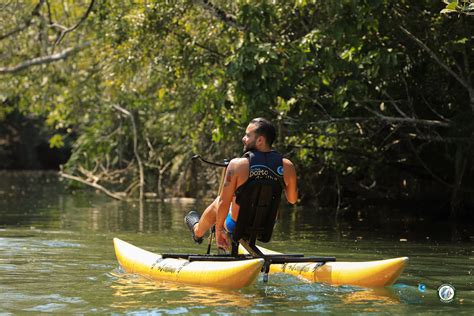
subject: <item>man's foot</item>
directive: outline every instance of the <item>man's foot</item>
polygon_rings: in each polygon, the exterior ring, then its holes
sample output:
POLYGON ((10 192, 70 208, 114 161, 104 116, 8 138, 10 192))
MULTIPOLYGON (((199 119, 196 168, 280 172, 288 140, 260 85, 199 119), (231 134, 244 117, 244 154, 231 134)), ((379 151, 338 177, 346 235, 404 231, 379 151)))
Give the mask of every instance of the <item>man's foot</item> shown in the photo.
POLYGON ((197 243, 200 244, 202 243, 203 239, 202 237, 196 237, 194 231, 194 226, 199 222, 200 218, 200 217, 199 213, 194 210, 191 210, 184 218, 184 222, 192 233, 193 240, 197 243))

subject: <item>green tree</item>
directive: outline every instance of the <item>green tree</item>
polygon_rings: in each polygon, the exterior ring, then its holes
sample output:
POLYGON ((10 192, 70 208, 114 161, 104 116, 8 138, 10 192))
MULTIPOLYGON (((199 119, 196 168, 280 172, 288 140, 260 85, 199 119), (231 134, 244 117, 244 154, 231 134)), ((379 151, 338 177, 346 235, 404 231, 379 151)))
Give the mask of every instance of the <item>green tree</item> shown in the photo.
MULTIPOLYGON (((278 125, 277 148, 291 157, 298 165, 302 199, 336 207, 338 211, 355 202, 373 200, 444 203, 454 216, 473 207, 469 197, 473 187, 472 146, 474 135, 472 121, 474 106, 471 1, 370 1, 234 1, 202 0, 181 2, 151 1, 18 2, 6 9, 23 12, 12 20, 3 14, 0 44, 2 57, 0 93, 3 115, 14 108, 44 116, 48 125, 77 137, 71 159, 64 167, 64 174, 100 188, 118 198, 154 192, 160 195, 196 195, 192 187, 210 188, 218 180, 211 170, 200 171, 188 160, 194 152, 214 159, 236 156, 240 149, 240 135, 249 118, 265 115, 278 125)), ((52 138, 52 145, 62 144, 59 133, 52 138)))

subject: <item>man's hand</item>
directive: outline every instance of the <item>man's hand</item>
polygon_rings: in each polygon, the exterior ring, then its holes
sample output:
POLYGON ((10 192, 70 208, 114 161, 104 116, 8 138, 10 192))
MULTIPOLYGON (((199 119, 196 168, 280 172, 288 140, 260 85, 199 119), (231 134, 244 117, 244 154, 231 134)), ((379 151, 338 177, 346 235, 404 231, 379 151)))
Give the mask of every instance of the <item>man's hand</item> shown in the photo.
POLYGON ((216 229, 216 243, 218 248, 223 248, 227 250, 231 249, 230 248, 230 244, 226 231, 223 229, 216 229))

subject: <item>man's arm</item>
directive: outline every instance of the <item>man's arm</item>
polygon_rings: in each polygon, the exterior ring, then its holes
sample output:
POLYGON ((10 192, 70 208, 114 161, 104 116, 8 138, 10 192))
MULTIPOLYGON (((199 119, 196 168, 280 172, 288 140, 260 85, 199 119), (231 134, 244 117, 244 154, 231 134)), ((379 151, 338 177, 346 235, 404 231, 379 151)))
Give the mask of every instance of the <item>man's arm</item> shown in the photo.
POLYGON ((296 171, 294 166, 292 162, 284 157, 283 161, 284 175, 283 174, 285 185, 285 194, 287 199, 289 203, 294 204, 297 202, 298 196, 296 176, 296 171))
POLYGON ((237 167, 236 160, 234 159, 230 161, 225 174, 224 184, 218 200, 218 206, 216 218, 216 240, 218 247, 229 249, 230 245, 227 239, 224 229, 224 223, 230 207, 237 185, 237 167))

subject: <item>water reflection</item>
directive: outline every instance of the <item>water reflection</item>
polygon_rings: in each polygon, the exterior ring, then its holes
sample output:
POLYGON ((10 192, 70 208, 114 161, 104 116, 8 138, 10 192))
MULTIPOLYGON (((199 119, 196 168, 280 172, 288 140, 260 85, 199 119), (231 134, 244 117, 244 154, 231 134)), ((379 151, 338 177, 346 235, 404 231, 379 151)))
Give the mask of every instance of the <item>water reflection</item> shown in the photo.
POLYGON ((116 269, 109 274, 114 280, 110 286, 113 290, 113 295, 119 299, 114 301, 113 307, 127 310, 135 308, 142 308, 155 311, 163 308, 168 311, 178 306, 187 310, 214 307, 232 307, 241 312, 247 311, 262 312, 274 310, 276 304, 281 308, 293 309, 305 306, 305 310, 313 312, 323 311, 333 304, 348 306, 346 305, 368 306, 363 310, 368 312, 377 311, 382 306, 391 306, 400 304, 400 294, 390 288, 368 289, 345 286, 335 286, 319 284, 302 283, 299 279, 286 275, 275 276, 268 285, 259 280, 253 287, 237 291, 190 286, 168 282, 156 282, 137 275, 126 274, 120 269, 116 269))
POLYGON ((374 288, 376 289, 354 290, 344 296, 342 300, 344 304, 356 304, 361 305, 365 304, 370 305, 374 304, 381 305, 391 305, 400 303, 400 297, 395 293, 391 290, 387 288, 374 288))
POLYGON ((241 292, 214 288, 192 286, 168 282, 158 282, 147 279, 137 275, 132 275, 124 273, 119 269, 115 269, 110 275, 116 279, 111 285, 113 291, 113 295, 121 299, 114 301, 113 307, 127 309, 131 307, 154 308, 166 303, 167 308, 175 306, 187 306, 195 308, 214 306, 221 306, 245 308, 256 303, 255 298, 251 299, 241 292))
MULTIPOLYGON (((182 215, 194 205, 200 210, 204 209, 205 202, 199 201, 196 206, 193 200, 184 199, 176 203, 146 202, 123 202, 115 201, 89 190, 73 192, 67 192, 55 173, 36 172, 9 173, 0 171, 0 226, 29 226, 45 228, 78 228, 96 231, 109 231, 162 232, 182 229, 182 215)), ((430 221, 418 216, 407 214, 402 215, 398 210, 383 208, 359 210, 356 217, 335 220, 330 211, 319 210, 310 208, 288 208, 283 207, 280 212, 275 237, 287 240, 300 240, 305 239, 338 241, 373 240, 407 241, 470 242, 474 241, 474 228, 470 222, 430 221)))
POLYGON ((354 286, 338 286, 321 283, 312 283, 301 279, 297 277, 284 274, 276 274, 270 276, 271 282, 267 285, 260 283, 259 285, 262 289, 261 295, 270 298, 281 298, 290 299, 290 301, 313 302, 318 302, 327 303, 328 301, 344 304, 364 305, 364 304, 381 306, 382 305, 392 305, 400 303, 400 292, 394 291, 392 287, 382 288, 365 288, 354 286))
MULTIPOLYGON (((182 313, 189 312, 206 314, 229 313, 241 314, 266 312, 279 314, 308 312, 394 314, 421 313, 432 314, 447 311, 470 314, 474 311, 473 248, 470 236, 474 236, 473 226, 466 223, 433 223, 413 217, 397 218, 381 211, 370 214, 362 211, 359 217, 335 222, 333 217, 329 217, 312 209, 296 208, 283 208, 271 243, 265 246, 276 251, 317 255, 336 256, 339 261, 363 261, 410 255, 410 263, 399 279, 400 284, 387 289, 366 289, 307 283, 287 275, 271 275, 269 283, 265 284, 260 278, 254 286, 237 291, 199 288, 167 283, 158 283, 117 271, 118 264, 113 252, 112 237, 118 237, 154 252, 182 252, 205 253, 206 245, 196 246, 183 224, 183 214, 194 204, 152 202, 138 203, 116 202, 90 191, 72 193, 64 191, 61 184, 45 177, 28 174, 7 179, 0 174, 0 291, 2 295, 0 310, 12 314, 43 311, 68 314, 111 313, 182 313), (448 305, 439 302, 436 291, 441 283, 451 283, 457 288, 456 301, 448 305), (426 291, 422 293, 418 290, 418 283, 426 284, 426 291)), ((198 202, 197 209, 202 210, 205 202, 198 202)))

